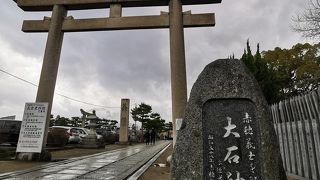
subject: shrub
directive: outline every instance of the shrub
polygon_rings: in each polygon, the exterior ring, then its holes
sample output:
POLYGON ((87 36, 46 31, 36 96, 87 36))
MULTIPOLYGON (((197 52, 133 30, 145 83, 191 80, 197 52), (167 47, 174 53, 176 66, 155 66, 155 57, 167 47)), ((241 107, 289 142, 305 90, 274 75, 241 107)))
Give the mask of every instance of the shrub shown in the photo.
POLYGON ((66 133, 66 130, 61 128, 52 128, 48 130, 47 145, 49 146, 53 146, 64 147, 68 142, 69 137, 68 136, 66 133))

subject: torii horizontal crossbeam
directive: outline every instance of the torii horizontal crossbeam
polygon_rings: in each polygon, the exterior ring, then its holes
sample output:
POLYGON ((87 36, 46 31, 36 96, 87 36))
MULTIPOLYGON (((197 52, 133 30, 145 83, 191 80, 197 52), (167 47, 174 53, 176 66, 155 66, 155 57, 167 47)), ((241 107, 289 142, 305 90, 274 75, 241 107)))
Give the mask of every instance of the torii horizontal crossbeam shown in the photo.
MULTIPOLYGON (((70 32, 93 31, 121 30, 138 29, 150 29, 169 28, 169 15, 165 14, 164 15, 150 16, 134 16, 130 17, 108 18, 102 18, 80 19, 71 19, 69 18, 64 20, 62 27, 62 32, 70 32)), ((183 14, 183 23, 184 27, 196 27, 215 26, 215 17, 214 13, 209 13, 205 14, 183 14)), ((25 20, 23 23, 22 31, 27 32, 48 32, 50 23, 50 20, 25 20)))
MULTIPOLYGON (((24 10, 25 11, 51 11, 54 5, 63 5, 69 10, 95 9, 104 8, 109 8, 111 3, 112 4, 121 4, 122 7, 133 7, 156 6, 168 6, 169 2, 169 0, 14 0, 20 8, 24 10)), ((221 0, 181 0, 183 6, 184 5, 209 4, 220 3, 221 3, 221 0)))

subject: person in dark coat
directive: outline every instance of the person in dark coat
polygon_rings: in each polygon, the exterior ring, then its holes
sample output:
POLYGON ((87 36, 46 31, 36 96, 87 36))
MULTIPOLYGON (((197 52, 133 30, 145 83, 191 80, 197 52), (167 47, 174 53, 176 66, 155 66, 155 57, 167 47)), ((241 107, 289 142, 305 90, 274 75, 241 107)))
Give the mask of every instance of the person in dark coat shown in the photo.
POLYGON ((146 145, 149 145, 150 141, 150 134, 148 129, 144 135, 144 137, 146 141, 146 145))
POLYGON ((151 144, 155 144, 156 133, 154 129, 153 128, 150 134, 151 138, 151 144))

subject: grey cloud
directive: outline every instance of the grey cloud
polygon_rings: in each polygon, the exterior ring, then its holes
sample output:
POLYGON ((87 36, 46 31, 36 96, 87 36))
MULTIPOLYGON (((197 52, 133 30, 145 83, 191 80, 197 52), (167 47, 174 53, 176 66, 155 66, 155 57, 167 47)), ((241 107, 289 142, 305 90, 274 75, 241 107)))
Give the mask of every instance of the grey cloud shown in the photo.
MULTIPOLYGON (((81 100, 114 106, 120 106, 120 98, 125 97, 131 98, 133 103, 145 102, 153 105, 154 110, 161 113, 165 119, 170 120, 171 114, 170 69, 169 42, 169 30, 140 30, 129 31, 92 32, 80 33, 66 33, 63 46, 57 83, 57 90, 61 90, 64 94, 81 100)), ((275 0, 266 1, 246 0, 239 1, 223 0, 222 4, 184 7, 184 11, 191 9, 193 13, 216 12, 216 27, 185 29, 185 40, 188 87, 188 91, 205 65, 218 58, 224 58, 235 52, 236 58, 241 56, 247 39, 250 38, 253 47, 258 41, 264 49, 270 49, 276 46, 291 46, 302 38, 290 30, 289 23, 291 16, 303 6, 304 2, 285 0, 281 1, 275 0)), ((6 42, 17 52, 29 57, 37 57, 40 64, 44 52, 46 37, 46 33, 29 34, 21 32, 22 19, 40 19, 45 15, 50 16, 50 12, 40 13, 25 13, 16 6, 13 1, 5 1, 0 8, 0 37, 6 42)), ((91 109, 92 107, 77 103, 55 96, 53 112, 67 116, 79 115, 79 108, 91 109)), ((0 111, 7 110, 5 102, 20 103, 26 99, 19 96, 11 97, 20 91, 12 90, 10 94, 0 91, 0 98, 7 102, 0 101, 0 111)), ((123 11, 124 15, 159 14, 159 10, 168 11, 167 7, 159 8, 130 8, 123 11)), ((98 10, 96 11, 74 11, 67 13, 77 18, 102 17, 108 14, 108 10, 98 10)), ((119 109, 109 109, 101 112, 101 116, 111 116, 118 119, 119 109)))

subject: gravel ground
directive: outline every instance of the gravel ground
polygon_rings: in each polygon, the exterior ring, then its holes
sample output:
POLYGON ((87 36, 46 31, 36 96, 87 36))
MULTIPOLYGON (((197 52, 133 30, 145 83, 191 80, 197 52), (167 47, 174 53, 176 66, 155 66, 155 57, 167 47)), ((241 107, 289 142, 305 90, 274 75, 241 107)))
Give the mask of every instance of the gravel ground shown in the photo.
MULTIPOLYGON (((153 166, 152 164, 147 170, 139 179, 140 180, 170 180, 170 167, 166 166, 166 167, 153 166)), ((172 149, 173 151, 172 143, 166 150, 153 164, 166 164, 166 160, 168 156, 172 154, 172 149)))

